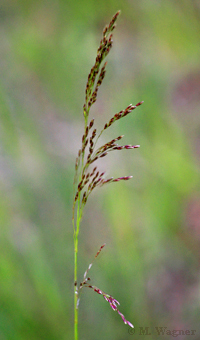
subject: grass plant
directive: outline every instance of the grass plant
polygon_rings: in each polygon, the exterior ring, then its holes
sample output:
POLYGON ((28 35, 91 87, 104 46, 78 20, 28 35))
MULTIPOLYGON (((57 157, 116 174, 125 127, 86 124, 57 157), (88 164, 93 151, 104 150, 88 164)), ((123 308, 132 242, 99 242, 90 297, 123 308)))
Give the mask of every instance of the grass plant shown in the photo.
MULTIPOLYGON (((85 272, 82 280, 78 285, 77 278, 78 244, 78 240, 81 220, 83 215, 83 211, 87 202, 89 196, 95 188, 99 188, 110 183, 129 180, 133 176, 126 176, 115 178, 105 178, 105 172, 100 172, 95 164, 97 160, 106 156, 111 152, 126 149, 136 149, 140 145, 119 145, 116 143, 123 138, 123 135, 118 136, 105 144, 97 148, 97 142, 105 130, 112 126, 118 120, 126 116, 144 102, 140 102, 135 105, 130 104, 123 110, 115 114, 104 126, 102 130, 98 133, 94 125, 95 123, 94 119, 89 120, 89 114, 91 107, 96 101, 99 88, 105 76, 107 62, 102 63, 112 48, 113 40, 113 31, 116 26, 116 21, 121 11, 118 11, 113 17, 108 25, 103 29, 103 36, 98 47, 97 54, 94 65, 89 73, 85 92, 85 101, 83 107, 83 114, 85 124, 81 147, 78 152, 75 165, 74 188, 74 195, 72 220, 73 226, 74 236, 74 340, 78 340, 78 311, 80 299, 80 294, 83 288, 90 288, 95 292, 103 296, 106 301, 108 301, 112 309, 118 312, 125 324, 134 327, 124 316, 118 309, 119 302, 110 295, 95 286, 90 284, 90 278, 88 274, 93 262, 89 266, 85 272)), ((95 255, 94 261, 105 246, 104 243, 95 255)))

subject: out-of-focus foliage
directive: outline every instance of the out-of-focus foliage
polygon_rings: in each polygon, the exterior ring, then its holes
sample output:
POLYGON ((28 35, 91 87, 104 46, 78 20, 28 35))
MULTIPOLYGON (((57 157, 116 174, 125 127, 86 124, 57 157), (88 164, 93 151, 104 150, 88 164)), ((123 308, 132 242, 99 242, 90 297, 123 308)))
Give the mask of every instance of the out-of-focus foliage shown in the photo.
MULTIPOLYGON (((99 247, 106 241, 106 247, 91 270, 92 283, 112 295, 121 302, 121 310, 135 326, 135 339, 141 339, 140 327, 148 327, 152 334, 148 339, 155 339, 155 327, 163 326, 169 329, 197 330, 193 339, 199 339, 198 330, 200 308, 199 284, 200 208, 199 177, 200 136, 199 106, 200 102, 200 6, 198 0, 166 1, 128 0, 77 1, 61 0, 51 1, 3 0, 0 6, 0 33, 1 37, 0 80, 0 250, 0 340, 73 339, 73 237, 71 221, 72 191, 75 158, 81 142, 83 120, 82 107, 87 76, 93 63, 103 27, 118 9, 122 10, 114 36, 114 46, 108 58, 107 74, 92 113, 99 129, 117 112, 123 109, 129 104, 144 100, 144 104, 125 119, 119 122, 104 138, 125 134, 124 143, 141 144, 141 148, 130 155, 125 151, 113 153, 111 158, 102 160, 101 166, 110 176, 133 175, 132 181, 116 183, 96 191, 87 204, 81 229, 80 242, 79 274, 83 274, 99 247)), ((128 328, 99 295, 85 289, 80 306, 80 339, 110 339, 121 340, 129 337, 128 328)))

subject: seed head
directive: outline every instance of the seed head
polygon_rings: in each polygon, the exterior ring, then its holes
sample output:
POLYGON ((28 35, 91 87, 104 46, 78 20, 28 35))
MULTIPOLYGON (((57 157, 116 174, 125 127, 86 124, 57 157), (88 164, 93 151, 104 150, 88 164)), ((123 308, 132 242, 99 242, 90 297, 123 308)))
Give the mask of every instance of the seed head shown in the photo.
POLYGON ((91 129, 93 127, 94 123, 94 119, 92 119, 89 124, 89 129, 91 129))

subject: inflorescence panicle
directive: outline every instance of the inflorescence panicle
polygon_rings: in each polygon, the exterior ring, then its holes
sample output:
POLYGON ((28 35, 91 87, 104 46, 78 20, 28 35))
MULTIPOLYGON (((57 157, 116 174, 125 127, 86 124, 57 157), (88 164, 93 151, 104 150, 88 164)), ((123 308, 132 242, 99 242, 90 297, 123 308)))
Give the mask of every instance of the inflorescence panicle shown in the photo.
POLYGON ((97 166, 92 164, 98 160, 105 157, 111 152, 125 150, 136 149, 140 147, 139 145, 132 145, 128 144, 124 145, 118 145, 118 143, 125 136, 121 135, 113 139, 97 148, 96 146, 98 141, 105 130, 106 130, 117 121, 129 114, 143 103, 143 101, 139 102, 135 105, 130 104, 123 110, 117 113, 105 124, 98 135, 94 119, 88 120, 91 107, 97 99, 98 90, 101 85, 106 73, 106 68, 107 62, 102 63, 112 47, 113 41, 113 31, 116 26, 116 21, 121 11, 118 11, 111 20, 110 24, 105 27, 103 31, 103 36, 98 47, 95 62, 88 76, 85 92, 85 101, 83 107, 83 112, 85 123, 85 127, 83 135, 81 148, 79 149, 75 164, 74 189, 73 214, 72 218, 74 231, 74 252, 75 256, 74 285, 75 298, 74 303, 75 309, 75 323, 75 338, 77 339, 78 308, 80 297, 80 292, 84 286, 92 289, 99 294, 103 296, 106 301, 108 301, 112 309, 118 312, 126 325, 127 323, 130 327, 134 327, 130 322, 126 320, 124 316, 118 309, 119 302, 110 295, 105 293, 95 286, 90 284, 90 277, 88 277, 88 273, 91 268, 94 261, 106 244, 101 246, 94 259, 84 274, 83 280, 78 286, 77 281, 77 264, 78 242, 79 228, 84 208, 89 196, 95 188, 114 182, 126 181, 132 178, 132 176, 113 177, 107 178, 105 176, 105 171, 99 171, 97 166))
MULTIPOLYGON (((75 167, 74 188, 73 221, 74 220, 75 208, 76 203, 79 201, 81 210, 86 203, 89 195, 96 188, 108 183, 131 179, 133 176, 126 176, 115 178, 112 177, 108 179, 104 178, 105 172, 100 174, 96 167, 90 172, 89 167, 99 159, 106 157, 111 151, 119 151, 124 149, 128 150, 131 149, 135 149, 139 147, 139 145, 119 145, 116 143, 123 138, 123 135, 118 136, 105 144, 97 148, 96 147, 97 142, 104 131, 109 127, 114 124, 114 122, 126 116, 143 103, 142 101, 134 105, 130 104, 123 110, 115 114, 104 126, 104 127, 97 137, 97 129, 94 126, 95 121, 93 119, 88 122, 89 109, 94 102, 96 101, 98 89, 102 82, 105 75, 105 68, 107 63, 105 62, 100 71, 100 66, 102 61, 106 56, 112 46, 112 31, 114 30, 116 21, 120 11, 118 11, 113 17, 109 25, 106 26, 103 32, 103 37, 100 42, 95 63, 89 74, 86 86, 86 94, 84 107, 85 129, 82 139, 82 145, 78 152, 78 156, 76 159, 75 167), (98 78, 96 82, 97 75, 98 78)), ((82 213, 78 215, 82 217, 82 213)))
POLYGON ((95 150, 96 143, 104 131, 116 121, 126 116, 133 111, 136 107, 140 106, 143 102, 140 102, 133 106, 132 104, 128 105, 126 109, 117 113, 105 124, 98 137, 96 137, 97 131, 94 127, 94 118, 87 124, 90 107, 96 100, 99 87, 104 79, 106 70, 105 70, 107 62, 106 61, 101 69, 100 66, 103 60, 109 52, 112 46, 112 33, 116 25, 115 24, 120 12, 119 10, 113 17, 109 25, 104 28, 103 35, 98 48, 95 63, 88 76, 88 80, 86 86, 86 94, 84 107, 85 129, 82 139, 82 146, 76 159, 75 168, 76 173, 74 183, 79 179, 76 191, 74 195, 74 204, 77 201, 83 189, 85 189, 81 199, 83 205, 85 204, 89 195, 95 187, 100 186, 106 183, 114 182, 131 178, 131 176, 120 177, 115 179, 111 178, 107 179, 103 178, 103 175, 98 177, 98 174, 94 178, 92 173, 86 174, 90 165, 99 159, 107 156, 109 152, 118 150, 129 149, 134 149, 139 147, 139 145, 118 145, 116 142, 120 140, 124 136, 120 136, 103 145, 95 150), (85 159, 85 154, 88 149, 88 152, 85 159), (87 179, 84 178, 87 175, 87 179))

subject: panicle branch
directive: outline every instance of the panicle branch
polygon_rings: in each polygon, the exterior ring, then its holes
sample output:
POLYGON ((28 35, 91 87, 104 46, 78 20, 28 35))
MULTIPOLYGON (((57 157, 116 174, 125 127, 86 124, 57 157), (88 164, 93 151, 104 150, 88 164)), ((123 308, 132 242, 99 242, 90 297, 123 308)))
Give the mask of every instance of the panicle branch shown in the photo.
POLYGON ((143 101, 142 101, 138 103, 134 106, 131 104, 124 110, 120 111, 120 112, 115 114, 110 120, 109 122, 104 125, 104 130, 105 130, 109 127, 116 121, 126 116, 135 109, 143 103, 143 101))
POLYGON ((124 324, 128 324, 131 328, 134 328, 133 324, 127 320, 123 314, 119 311, 118 306, 120 303, 114 298, 110 295, 104 292, 95 286, 87 284, 86 283, 86 287, 93 289, 93 291, 101 295, 103 295, 104 299, 109 302, 110 305, 113 311, 117 311, 118 313, 121 317, 124 323, 124 324))
MULTIPOLYGON (((87 282, 91 280, 91 278, 86 276, 88 275, 88 273, 92 266, 94 261, 98 256, 102 250, 104 248, 105 244, 103 244, 98 251, 95 256, 93 262, 89 265, 87 270, 85 271, 83 280, 80 284, 78 289, 77 284, 77 282, 75 282, 75 285, 77 289, 77 293, 84 287, 90 288, 94 290, 93 291, 103 296, 106 301, 108 301, 112 309, 113 310, 118 312, 118 313, 121 317, 124 323, 129 325, 130 327, 134 328, 134 326, 127 320, 126 319, 123 314, 119 311, 118 306, 120 305, 119 301, 118 301, 109 294, 106 293, 97 287, 87 282)), ((76 303, 79 303, 79 299, 78 302, 76 303)))

